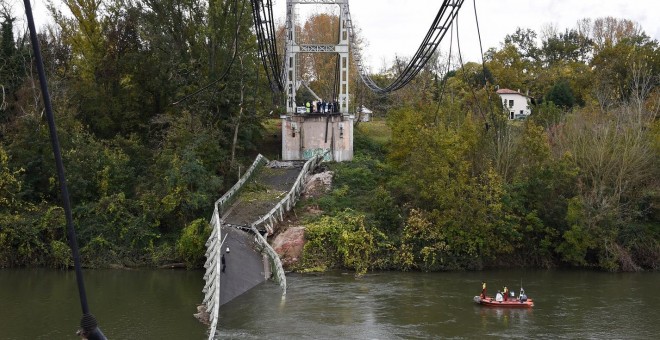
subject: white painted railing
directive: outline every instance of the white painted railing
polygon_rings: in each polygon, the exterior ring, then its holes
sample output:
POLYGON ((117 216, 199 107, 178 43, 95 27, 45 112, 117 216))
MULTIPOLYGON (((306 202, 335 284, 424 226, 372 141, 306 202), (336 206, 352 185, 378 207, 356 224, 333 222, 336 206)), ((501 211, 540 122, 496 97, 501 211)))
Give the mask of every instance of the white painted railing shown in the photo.
POLYGON ((273 229, 274 225, 283 220, 284 214, 293 208, 304 188, 306 179, 310 172, 314 170, 323 160, 326 153, 316 155, 308 160, 304 165, 291 189, 283 199, 272 209, 258 220, 252 223, 251 226, 259 229, 259 227, 264 226, 269 235, 273 233, 273 229))
POLYGON ((255 173, 255 170, 261 165, 268 163, 268 159, 266 159, 263 155, 259 154, 253 163, 243 176, 220 198, 215 202, 215 206, 219 209, 219 215, 221 218, 224 214, 225 210, 233 201, 234 197, 240 190, 245 183, 252 178, 255 173))
MULTIPOLYGON (((221 252, 223 240, 221 230, 225 210, 233 201, 235 196, 246 182, 250 180, 255 173, 257 168, 268 161, 265 157, 259 155, 248 170, 234 186, 215 202, 214 212, 211 219, 212 233, 206 243, 207 249, 206 254, 207 260, 205 264, 206 272, 204 276, 205 284, 203 291, 205 295, 203 303, 209 316, 210 325, 209 340, 214 339, 217 328, 219 310, 220 292, 221 252)), ((250 225, 251 229, 257 237, 257 242, 261 245, 263 250, 271 259, 274 278, 282 288, 284 296, 286 293, 286 277, 279 257, 259 231, 258 227, 265 225, 267 232, 272 235, 274 225, 283 220, 284 214, 293 208, 304 188, 306 177, 324 160, 325 154, 319 154, 308 160, 304 165, 291 189, 279 203, 265 215, 250 225)))
POLYGON ((205 296, 203 301, 206 311, 209 315, 210 326, 209 333, 209 339, 214 339, 217 327, 220 299, 221 250, 224 239, 222 239, 221 227, 223 224, 224 213, 234 200, 236 195, 240 190, 256 173, 257 168, 269 162, 263 155, 259 154, 251 166, 232 188, 225 193, 222 197, 215 202, 214 207, 214 211, 210 223, 212 228, 212 232, 206 243, 207 250, 206 255, 207 260, 204 266, 206 270, 204 277, 205 283, 203 290, 205 296))

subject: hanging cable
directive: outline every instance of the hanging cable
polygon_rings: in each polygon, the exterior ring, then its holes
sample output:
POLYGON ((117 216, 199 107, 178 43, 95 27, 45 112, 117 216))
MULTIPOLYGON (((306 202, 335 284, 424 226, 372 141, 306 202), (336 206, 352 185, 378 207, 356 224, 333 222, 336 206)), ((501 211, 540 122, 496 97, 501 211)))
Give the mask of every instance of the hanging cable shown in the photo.
POLYGON ((272 0, 266 0, 265 6, 263 0, 251 0, 253 11, 253 16, 259 51, 266 74, 273 92, 284 92, 283 69, 279 62, 280 59, 277 50, 276 38, 272 10, 272 0))
MULTIPOLYGON (((232 56, 227 67, 220 77, 181 99, 171 104, 175 106, 204 91, 212 86, 217 83, 224 80, 228 75, 232 67, 234 62, 237 55, 238 45, 238 40, 240 29, 240 23, 242 19, 244 13, 245 7, 245 2, 242 2, 243 5, 239 16, 237 13, 236 29, 232 46, 233 48, 232 56)), ((237 7, 238 0, 235 0, 235 7, 237 7)), ((221 89, 224 90, 224 87, 221 89)))
MULTIPOLYGON (((456 17, 464 1, 462 0, 444 0, 431 26, 418 49, 405 68, 391 84, 385 87, 378 86, 370 77, 367 73, 362 61, 359 50, 354 46, 354 52, 359 74, 362 80, 372 91, 380 94, 384 94, 398 90, 408 84, 423 68, 435 52, 440 43, 450 27, 451 23, 456 17)), ((347 17, 347 25, 351 31, 351 39, 354 39, 352 23, 349 12, 343 14, 347 17)))
MULTIPOLYGON (((389 93, 404 87, 420 72, 431 58, 456 17, 465 0, 444 0, 431 26, 418 49, 399 76, 389 85, 383 88, 379 86, 370 78, 362 61, 359 49, 355 44, 352 21, 348 5, 341 7, 345 9, 342 14, 349 32, 352 49, 360 77, 365 85, 374 92, 381 94, 389 93)), ((280 66, 277 52, 272 15, 272 0, 267 0, 264 6, 264 0, 251 0, 255 25, 255 31, 264 68, 273 92, 281 92, 285 89, 283 80, 286 76, 280 66)))
POLYGON ((340 90, 340 75, 341 69, 340 71, 341 64, 340 66, 340 61, 341 57, 338 53, 336 56, 335 77, 333 85, 333 91, 332 96, 329 101, 333 103, 333 110, 335 109, 334 107, 335 99, 338 98, 340 90))
POLYGON ((464 80, 466 84, 470 89, 475 103, 478 110, 483 119, 486 120, 485 114, 483 112, 473 87, 471 86, 464 67, 460 45, 459 22, 456 18, 456 27, 457 47, 459 56, 459 60, 464 80))
POLYGON ((449 52, 446 70, 444 76, 441 87, 436 110, 434 117, 435 124, 437 124, 439 110, 443 99, 445 87, 446 87, 446 83, 448 79, 448 74, 450 69, 451 63, 452 52, 453 42, 453 21, 450 27, 450 41, 449 52))
MULTIPOLYGON (((492 120, 494 123, 494 115, 492 110, 491 99, 491 94, 489 90, 487 85, 488 83, 486 73, 486 69, 484 57, 481 37, 480 32, 479 22, 477 14, 476 4, 476 0, 473 0, 473 5, 475 18, 480 50, 480 54, 482 65, 482 69, 484 80, 484 89, 487 94, 487 101, 488 109, 492 120)), ((485 126, 486 130, 490 129, 487 121, 485 126)))
POLYGON ((31 42, 33 47, 44 105, 49 128, 51 143, 56 164, 58 179, 60 187, 67 228, 67 235, 73 258, 80 301, 83 315, 81 319, 79 334, 90 340, 106 340, 106 338, 98 326, 97 320, 90 312, 88 305, 81 265, 80 257, 75 230, 73 226, 72 212, 61 153, 59 141, 55 124, 46 78, 44 67, 36 31, 31 7, 30 0, 24 0, 25 11, 27 16, 31 42))

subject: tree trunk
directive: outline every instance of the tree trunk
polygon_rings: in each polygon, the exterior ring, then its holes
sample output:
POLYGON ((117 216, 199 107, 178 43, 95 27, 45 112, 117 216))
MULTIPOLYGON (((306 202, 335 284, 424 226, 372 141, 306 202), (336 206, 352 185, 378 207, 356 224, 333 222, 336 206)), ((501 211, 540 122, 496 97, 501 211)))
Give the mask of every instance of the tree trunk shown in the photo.
POLYGON ((234 128, 234 132, 231 151, 231 158, 230 165, 232 169, 235 165, 235 156, 237 144, 238 134, 240 125, 240 121, 242 117, 244 109, 244 87, 245 89, 244 80, 244 70, 243 65, 242 56, 238 56, 239 61, 241 66, 240 87, 240 93, 239 114, 235 117, 234 128))

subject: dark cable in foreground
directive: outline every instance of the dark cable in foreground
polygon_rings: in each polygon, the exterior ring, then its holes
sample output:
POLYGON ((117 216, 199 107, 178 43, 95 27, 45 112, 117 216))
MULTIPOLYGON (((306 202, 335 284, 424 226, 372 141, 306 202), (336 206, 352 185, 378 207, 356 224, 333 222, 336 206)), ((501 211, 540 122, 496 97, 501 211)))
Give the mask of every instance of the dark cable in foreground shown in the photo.
POLYGON ((98 327, 96 319, 89 311, 81 268, 79 252, 73 222, 69 196, 64 171, 60 147, 50 100, 42 58, 37 37, 31 6, 29 0, 23 0, 24 4, 30 32, 30 37, 34 52, 47 119, 49 127, 50 137, 56 164, 57 171, 65 214, 66 219, 68 240, 72 251, 80 300, 83 314, 81 321, 81 329, 78 334, 89 340, 106 340, 106 338, 98 327))

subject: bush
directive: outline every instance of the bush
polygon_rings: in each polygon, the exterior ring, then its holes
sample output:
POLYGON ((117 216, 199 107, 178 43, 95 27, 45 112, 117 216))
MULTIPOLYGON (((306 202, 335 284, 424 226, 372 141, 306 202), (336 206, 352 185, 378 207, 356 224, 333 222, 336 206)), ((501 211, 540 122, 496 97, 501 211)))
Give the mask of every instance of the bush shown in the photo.
POLYGON ((116 245, 110 242, 101 236, 95 237, 83 247, 80 250, 82 265, 86 267, 96 268, 99 267, 105 267, 114 264, 121 264, 120 256, 118 254, 116 245))
POLYGON ((182 258, 188 268, 197 268, 203 266, 206 248, 205 244, 211 232, 210 224, 204 219, 200 218, 193 221, 184 228, 176 246, 176 252, 179 257, 182 258))
POLYGON ((375 228, 368 225, 364 214, 356 213, 348 209, 333 216, 325 216, 316 222, 309 224, 305 235, 306 241, 303 251, 303 268, 320 268, 320 269, 341 267, 355 270, 357 276, 365 273, 374 265, 375 255, 384 248, 391 248, 385 235, 375 228))
POLYGON ((51 253, 50 266, 56 268, 65 269, 73 266, 73 260, 71 248, 70 249, 69 245, 61 241, 53 240, 50 244, 51 253))

